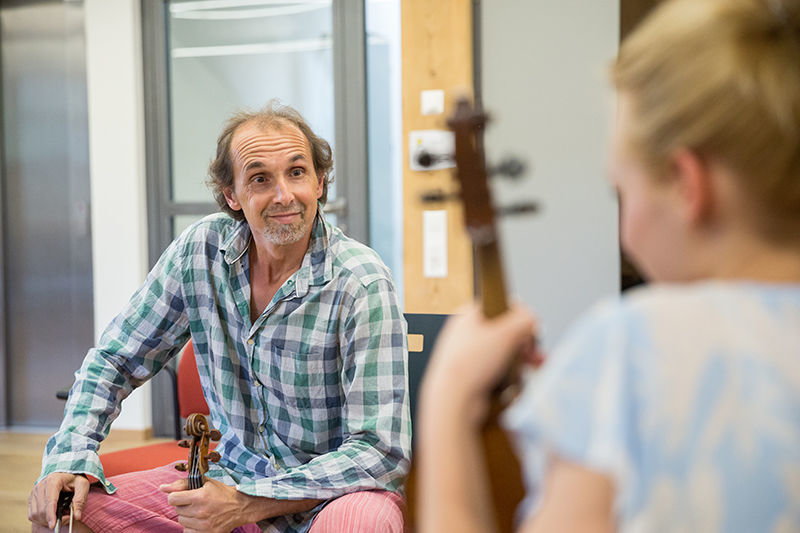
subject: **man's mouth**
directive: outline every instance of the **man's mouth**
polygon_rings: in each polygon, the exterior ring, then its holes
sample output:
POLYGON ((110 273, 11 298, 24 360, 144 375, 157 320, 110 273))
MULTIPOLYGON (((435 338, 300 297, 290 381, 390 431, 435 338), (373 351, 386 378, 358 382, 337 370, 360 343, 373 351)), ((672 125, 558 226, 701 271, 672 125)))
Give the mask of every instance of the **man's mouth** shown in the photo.
POLYGON ((288 223, 292 221, 296 217, 300 215, 300 212, 293 211, 293 212, 282 213, 278 213, 268 214, 269 218, 282 223, 288 223))

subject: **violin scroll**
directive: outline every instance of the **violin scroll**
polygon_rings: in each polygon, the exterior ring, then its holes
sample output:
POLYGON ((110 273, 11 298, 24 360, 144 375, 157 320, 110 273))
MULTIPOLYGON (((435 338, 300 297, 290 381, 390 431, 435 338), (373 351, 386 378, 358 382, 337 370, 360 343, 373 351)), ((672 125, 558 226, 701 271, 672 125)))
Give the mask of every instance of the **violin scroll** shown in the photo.
POLYGON ((189 472, 188 480, 190 490, 202 487, 204 480, 204 475, 209 469, 208 462, 216 462, 221 458, 218 452, 209 450, 210 442, 217 441, 221 438, 221 434, 218 430, 210 428, 206 417, 199 413, 193 413, 186 419, 185 432, 191 438, 180 441, 178 445, 189 449, 188 463, 180 463, 174 466, 177 470, 189 472))

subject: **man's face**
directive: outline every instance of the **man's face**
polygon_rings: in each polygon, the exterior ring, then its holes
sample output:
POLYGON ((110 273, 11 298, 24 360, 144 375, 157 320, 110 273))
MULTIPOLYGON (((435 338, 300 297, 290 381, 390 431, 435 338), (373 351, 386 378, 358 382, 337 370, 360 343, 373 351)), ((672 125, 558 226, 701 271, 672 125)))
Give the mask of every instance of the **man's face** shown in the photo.
POLYGON ((263 236, 267 242, 277 245, 286 245, 296 243, 309 235, 317 212, 317 201, 323 193, 323 182, 316 174, 309 144, 302 132, 295 125, 287 124, 263 128, 253 123, 244 123, 235 131, 230 148, 233 162, 234 178, 233 188, 225 191, 226 202, 234 210, 241 210, 254 235, 263 236))

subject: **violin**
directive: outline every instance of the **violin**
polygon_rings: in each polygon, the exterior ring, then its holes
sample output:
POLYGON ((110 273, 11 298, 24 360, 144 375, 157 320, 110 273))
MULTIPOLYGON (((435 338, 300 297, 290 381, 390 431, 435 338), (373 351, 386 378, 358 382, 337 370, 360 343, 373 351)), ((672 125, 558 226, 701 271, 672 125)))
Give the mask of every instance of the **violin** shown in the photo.
MULTIPOLYGON (((474 108, 465 97, 457 101, 454 114, 447 120, 455 138, 455 176, 460 185, 459 195, 463 205, 465 225, 474 249, 477 293, 483 314, 489 319, 508 311, 507 295, 496 221, 497 217, 488 183, 490 173, 487 169, 482 136, 489 117, 482 111, 474 108)), ((483 453, 490 485, 496 529, 501 532, 513 532, 515 511, 525 495, 520 463, 505 431, 499 423, 500 416, 519 391, 522 360, 517 356, 503 379, 496 387, 491 397, 489 414, 482 430, 483 453)), ((495 172, 514 177, 522 172, 522 165, 513 160, 501 164, 495 172)), ((532 203, 523 203, 503 210, 508 213, 517 214, 535 211, 538 207, 532 203)))
POLYGON ((217 441, 221 438, 221 434, 218 430, 210 428, 207 418, 203 414, 193 413, 187 419, 185 425, 185 433, 190 438, 179 441, 178 445, 189 449, 188 463, 180 463, 175 465, 176 470, 188 472, 189 491, 203 487, 205 474, 209 469, 209 462, 217 462, 220 458, 220 454, 215 451, 209 451, 210 442, 217 441))

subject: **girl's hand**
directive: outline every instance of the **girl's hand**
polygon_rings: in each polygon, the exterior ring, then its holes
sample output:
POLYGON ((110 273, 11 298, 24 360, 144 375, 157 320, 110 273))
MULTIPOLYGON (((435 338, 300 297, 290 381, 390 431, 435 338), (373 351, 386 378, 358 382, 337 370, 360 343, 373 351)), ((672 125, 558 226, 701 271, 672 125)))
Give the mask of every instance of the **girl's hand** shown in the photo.
POLYGON ((530 312, 520 306, 514 306, 507 312, 493 319, 485 318, 477 305, 471 305, 461 313, 449 319, 438 339, 424 379, 423 388, 424 402, 436 405, 453 404, 467 408, 482 417, 491 392, 504 376, 512 363, 512 358, 518 355, 526 361, 536 364, 542 361, 535 344, 536 323, 530 312))

